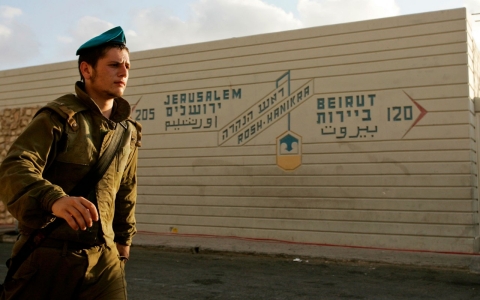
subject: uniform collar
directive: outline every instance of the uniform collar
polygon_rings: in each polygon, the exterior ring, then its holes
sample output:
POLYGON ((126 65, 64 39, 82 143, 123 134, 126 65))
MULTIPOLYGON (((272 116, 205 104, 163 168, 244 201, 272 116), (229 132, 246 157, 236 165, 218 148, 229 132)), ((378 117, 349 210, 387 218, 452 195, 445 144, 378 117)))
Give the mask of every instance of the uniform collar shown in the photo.
MULTIPOLYGON (((121 97, 114 98, 114 106, 112 109, 112 114, 110 120, 116 123, 122 122, 129 118, 131 114, 131 108, 130 104, 126 100, 121 97)), ((100 113, 102 115, 100 108, 98 106, 85 91, 84 83, 78 80, 75 85, 75 91, 77 96, 83 104, 93 111, 100 113)))

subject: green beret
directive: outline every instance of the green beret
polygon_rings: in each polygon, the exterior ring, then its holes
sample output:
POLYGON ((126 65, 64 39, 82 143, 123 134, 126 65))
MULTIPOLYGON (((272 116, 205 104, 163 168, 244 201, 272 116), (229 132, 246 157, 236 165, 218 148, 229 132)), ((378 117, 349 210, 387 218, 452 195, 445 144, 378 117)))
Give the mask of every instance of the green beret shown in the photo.
POLYGON ((76 55, 80 55, 83 50, 92 48, 100 46, 106 44, 117 44, 126 45, 126 40, 125 35, 122 28, 118 26, 107 31, 98 36, 93 38, 86 42, 77 49, 76 55))

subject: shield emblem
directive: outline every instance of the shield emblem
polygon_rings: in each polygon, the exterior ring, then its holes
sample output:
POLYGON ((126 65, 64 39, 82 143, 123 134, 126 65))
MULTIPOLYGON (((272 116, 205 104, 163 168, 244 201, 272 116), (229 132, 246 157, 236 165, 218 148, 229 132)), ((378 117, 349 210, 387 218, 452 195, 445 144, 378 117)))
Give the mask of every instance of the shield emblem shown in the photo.
POLYGON ((277 165, 281 168, 288 171, 293 170, 297 168, 301 165, 302 161, 301 142, 301 136, 298 135, 290 131, 287 131, 277 138, 277 165))

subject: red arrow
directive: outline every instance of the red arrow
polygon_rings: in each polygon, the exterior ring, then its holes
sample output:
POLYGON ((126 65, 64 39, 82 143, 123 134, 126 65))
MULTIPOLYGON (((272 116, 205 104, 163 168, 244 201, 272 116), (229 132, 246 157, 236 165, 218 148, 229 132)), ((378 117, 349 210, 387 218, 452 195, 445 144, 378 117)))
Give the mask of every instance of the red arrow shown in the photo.
POLYGON ((404 92, 407 96, 416 106, 420 111, 420 115, 418 117, 412 125, 402 137, 402 140, 406 135, 427 113, 427 110, 424 108, 419 104, 409 95, 404 91, 404 92))
POLYGON ((141 96, 137 102, 133 105, 131 107, 131 113, 133 113, 136 107, 140 102, 140 100, 141 100, 143 96, 141 96))

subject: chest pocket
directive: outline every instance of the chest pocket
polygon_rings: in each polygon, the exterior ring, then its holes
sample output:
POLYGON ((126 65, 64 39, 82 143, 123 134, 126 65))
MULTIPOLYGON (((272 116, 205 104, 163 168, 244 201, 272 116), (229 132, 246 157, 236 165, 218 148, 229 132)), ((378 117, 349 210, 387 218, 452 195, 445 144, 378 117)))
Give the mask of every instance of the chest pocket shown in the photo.
POLYGON ((69 192, 77 182, 87 174, 89 170, 97 151, 92 141, 91 137, 84 128, 88 126, 82 126, 75 132, 66 125, 60 139, 56 145, 56 154, 50 166, 44 175, 45 178, 54 183, 62 187, 65 191, 69 192))
POLYGON ((71 130, 70 126, 65 126, 65 130, 59 144, 59 149, 56 159, 57 162, 79 165, 89 166, 95 159, 98 155, 98 152, 93 142, 91 133, 87 131, 89 127, 88 124, 80 124, 78 131, 71 130))

